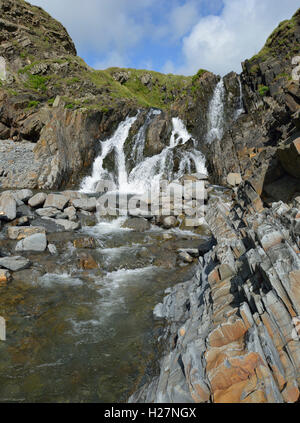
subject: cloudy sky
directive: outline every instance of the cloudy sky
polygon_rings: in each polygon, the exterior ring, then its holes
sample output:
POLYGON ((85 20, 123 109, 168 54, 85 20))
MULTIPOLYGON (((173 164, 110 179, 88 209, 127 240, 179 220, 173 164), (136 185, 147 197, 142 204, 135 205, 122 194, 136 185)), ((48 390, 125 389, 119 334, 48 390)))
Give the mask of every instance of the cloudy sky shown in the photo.
POLYGON ((42 7, 66 27, 75 43, 79 54, 91 66, 98 69, 103 69, 111 66, 128 67, 157 70, 163 72, 190 75, 196 73, 199 68, 204 68, 222 75, 233 70, 237 72, 241 71, 240 61, 250 57, 260 50, 268 36, 280 21, 291 18, 299 6, 299 0, 84 0, 29 0, 31 3, 42 7))

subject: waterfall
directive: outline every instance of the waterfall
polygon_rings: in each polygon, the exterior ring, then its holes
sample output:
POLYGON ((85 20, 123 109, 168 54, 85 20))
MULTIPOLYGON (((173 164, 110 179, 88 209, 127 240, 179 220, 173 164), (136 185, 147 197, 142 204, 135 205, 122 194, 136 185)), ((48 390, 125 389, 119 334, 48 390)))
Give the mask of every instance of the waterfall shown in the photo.
POLYGON ((160 153, 150 157, 144 157, 144 153, 147 129, 151 121, 162 112, 152 109, 148 112, 144 125, 139 130, 133 140, 133 145, 130 158, 134 164, 132 171, 128 172, 126 166, 126 156, 124 148, 130 129, 138 117, 128 118, 120 124, 113 136, 107 140, 101 142, 102 151, 100 156, 97 157, 93 166, 92 175, 83 179, 81 186, 81 192, 94 193, 100 180, 109 180, 115 182, 115 187, 119 192, 138 193, 144 193, 152 185, 158 183, 161 179, 171 180, 181 178, 185 173, 190 173, 194 170, 200 173, 207 173, 205 165, 205 158, 201 152, 196 149, 197 143, 188 132, 183 122, 178 118, 172 118, 172 124, 173 128, 168 145, 160 153), (105 167, 105 160, 110 154, 114 154, 115 159, 113 171, 108 171, 105 167))
POLYGON ((235 114, 235 118, 236 120, 239 116, 245 112, 243 101, 243 93, 241 81, 240 76, 238 78, 240 94, 239 99, 239 107, 235 114))
POLYGON ((83 179, 81 186, 81 191, 89 193, 95 192, 97 184, 100 180, 108 179, 112 181, 114 180, 114 176, 103 167, 104 161, 110 153, 114 153, 117 166, 118 187, 127 187, 127 178, 125 154, 123 148, 131 127, 138 117, 135 117, 129 117, 119 125, 115 133, 110 139, 101 142, 102 151, 101 155, 97 157, 93 165, 92 175, 83 179))
POLYGON ((219 140, 222 138, 224 129, 224 106, 225 88, 223 78, 222 78, 217 85, 214 92, 213 97, 210 103, 208 117, 208 125, 207 142, 210 143, 214 141, 215 139, 219 140))

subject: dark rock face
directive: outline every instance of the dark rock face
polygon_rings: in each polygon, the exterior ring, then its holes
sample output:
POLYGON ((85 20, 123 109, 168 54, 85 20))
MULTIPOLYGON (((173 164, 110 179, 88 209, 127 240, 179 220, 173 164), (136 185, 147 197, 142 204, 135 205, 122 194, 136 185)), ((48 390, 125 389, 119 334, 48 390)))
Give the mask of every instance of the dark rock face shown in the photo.
POLYGON ((72 40, 69 36, 65 28, 42 9, 38 7, 32 6, 24 1, 5 0, 1 0, 0 7, 0 19, 1 36, 0 55, 7 57, 13 58, 12 67, 19 66, 15 58, 25 50, 31 53, 36 57, 43 53, 44 58, 48 58, 51 55, 63 54, 68 53, 76 55, 76 49, 72 40), (44 40, 47 37, 49 43, 47 46, 44 40), (37 45, 41 47, 37 51, 36 47, 37 45), (52 48, 47 48, 50 44, 52 48))
MULTIPOLYGON (((292 81, 292 72, 294 67, 292 63, 292 57, 296 55, 300 39, 300 12, 298 11, 291 20, 280 25, 273 33, 260 53, 249 61, 243 62, 243 71, 241 78, 244 100, 245 113, 240 116, 236 122, 232 121, 222 139, 213 143, 207 154, 209 170, 215 182, 226 183, 226 177, 228 173, 235 172, 241 173, 244 180, 250 180, 260 194, 264 192, 269 183, 277 182, 280 178, 297 177, 298 173, 295 168, 297 151, 293 150, 290 167, 294 169, 288 168, 286 159, 289 149, 282 146, 290 143, 288 140, 297 138, 299 129, 299 112, 300 108, 299 81, 292 81)), ((230 74, 224 78, 228 98, 230 98, 234 77, 230 74)), ((226 105, 225 109, 230 110, 230 105, 226 105)))

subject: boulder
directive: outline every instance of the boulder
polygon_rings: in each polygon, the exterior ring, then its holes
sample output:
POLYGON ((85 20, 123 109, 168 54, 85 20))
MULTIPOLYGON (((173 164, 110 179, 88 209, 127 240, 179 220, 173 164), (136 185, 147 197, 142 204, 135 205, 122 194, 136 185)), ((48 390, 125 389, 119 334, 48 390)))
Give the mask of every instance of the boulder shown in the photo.
POLYGON ((33 196, 33 192, 31 190, 27 189, 23 189, 15 192, 15 196, 21 201, 25 203, 27 203, 29 199, 33 196))
POLYGON ((23 227, 19 226, 21 227, 9 227, 7 231, 8 238, 12 240, 21 240, 32 235, 37 234, 45 234, 45 229, 42 227, 23 227))
POLYGON ((163 224, 162 224, 165 229, 168 229, 176 227, 178 222, 175 216, 168 216, 170 217, 165 217, 163 220, 163 224))
POLYGON ((61 210, 63 210, 69 201, 69 199, 63 195, 59 194, 49 194, 46 199, 45 203, 44 204, 44 208, 55 208, 61 210))
POLYGON ((71 201, 72 205, 74 206, 74 208, 82 210, 91 212, 96 210, 96 198, 95 198, 91 197, 93 198, 80 199, 76 199, 71 201))
POLYGON ((180 259, 184 261, 186 263, 191 263, 193 262, 193 258, 190 254, 185 251, 180 251, 178 255, 180 259))
POLYGON ((44 218, 38 218, 31 221, 31 226, 34 227, 41 227, 45 229, 46 233, 53 233, 62 232, 64 231, 64 227, 61 225, 59 225, 55 219, 43 217, 44 218))
POLYGON ((128 218, 124 223, 122 227, 125 228, 132 229, 137 232, 143 232, 148 230, 151 228, 151 224, 150 223, 147 219, 143 218, 128 218))
POLYGON ((55 217, 61 212, 56 208, 52 207, 49 207, 45 208, 37 209, 35 212, 41 217, 55 217))
POLYGON ((39 193, 35 195, 28 201, 28 204, 33 208, 41 206, 45 203, 47 196, 47 194, 43 193, 39 193))
POLYGON ((9 281, 11 277, 11 276, 8 270, 4 269, 0 269, 0 287, 6 286, 9 281))
POLYGON ((73 241, 73 244, 75 248, 82 249, 93 249, 97 248, 97 243, 95 239, 91 237, 85 237, 83 238, 79 238, 73 241))
POLYGON ((0 220, 6 220, 11 221, 15 219, 17 214, 17 204, 15 199, 12 194, 2 194, 0 197, 0 220))
POLYGON ((230 186, 234 187, 241 184, 242 182, 242 178, 240 173, 229 173, 227 177, 227 182, 230 186))
POLYGON ((19 271, 28 268, 30 265, 30 261, 27 259, 23 257, 19 256, 11 256, 13 257, 8 257, 0 258, 0 266, 11 271, 19 271))
POLYGON ((73 222, 66 219, 56 219, 55 222, 57 224, 63 227, 64 227, 65 231, 72 231, 76 230, 80 228, 80 223, 78 222, 73 222))
POLYGON ((30 251, 41 252, 46 250, 47 246, 47 239, 45 233, 37 233, 39 234, 34 234, 30 236, 23 239, 17 243, 15 250, 18 251, 30 251))
POLYGON ((75 207, 71 206, 67 208, 64 211, 64 212, 70 221, 74 221, 73 222, 77 220, 77 216, 75 207))

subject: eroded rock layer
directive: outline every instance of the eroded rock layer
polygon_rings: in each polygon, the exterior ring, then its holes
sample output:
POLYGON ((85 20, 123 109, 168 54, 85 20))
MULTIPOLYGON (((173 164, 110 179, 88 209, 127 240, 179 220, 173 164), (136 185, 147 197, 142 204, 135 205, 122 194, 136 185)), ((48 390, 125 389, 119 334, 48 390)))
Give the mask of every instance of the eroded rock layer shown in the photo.
POLYGON ((300 294, 299 222, 300 212, 298 199, 289 205, 280 202, 264 209, 261 199, 250 184, 242 184, 233 200, 223 199, 210 200, 206 219, 217 242, 216 246, 200 259, 197 273, 193 279, 171 289, 163 304, 158 305, 155 310, 156 317, 165 318, 168 324, 164 339, 169 339, 169 351, 161 363, 159 377, 132 397, 130 401, 161 402, 267 403, 297 402, 299 398, 300 339, 297 329, 300 306, 300 294))

